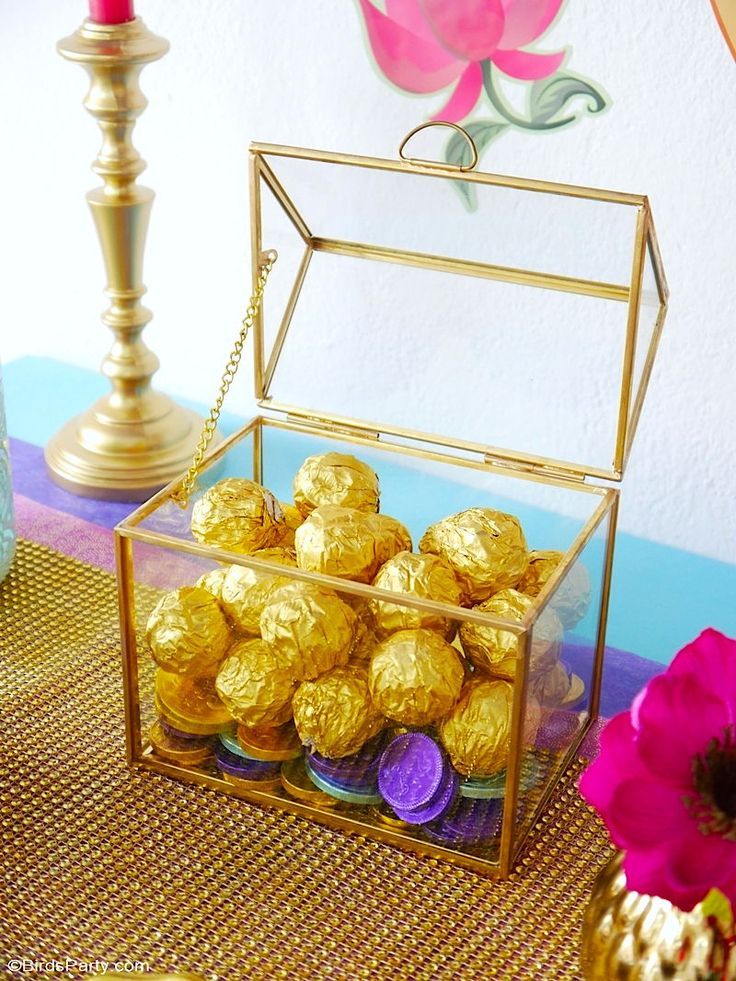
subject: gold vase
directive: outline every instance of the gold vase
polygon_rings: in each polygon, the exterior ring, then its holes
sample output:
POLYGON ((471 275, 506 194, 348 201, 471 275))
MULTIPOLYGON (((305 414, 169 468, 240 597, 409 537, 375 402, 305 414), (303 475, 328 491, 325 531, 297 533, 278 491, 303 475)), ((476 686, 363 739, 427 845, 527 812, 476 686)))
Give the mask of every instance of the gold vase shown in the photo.
POLYGON ((585 915, 582 936, 581 967, 585 981, 728 981, 736 980, 736 950, 729 950, 717 928, 711 927, 697 905, 691 912, 684 912, 665 900, 628 890, 622 865, 623 854, 618 851, 597 877, 585 915))
POLYGON ((103 141, 93 168, 104 184, 86 194, 102 248, 107 275, 107 294, 110 304, 101 319, 114 335, 114 344, 102 363, 102 371, 111 384, 111 391, 78 417, 69 421, 50 441, 44 454, 51 476, 59 484, 80 495, 141 502, 181 473, 191 460, 203 419, 151 387, 151 380, 160 363, 141 337, 153 314, 140 302, 145 292, 142 277, 144 247, 154 192, 136 182, 146 165, 132 143, 132 129, 147 103, 138 83, 142 69, 168 52, 168 42, 149 31, 139 17, 127 23, 108 25, 87 20, 77 32, 57 44, 61 56, 86 68, 91 84, 83 104, 100 125, 103 141))

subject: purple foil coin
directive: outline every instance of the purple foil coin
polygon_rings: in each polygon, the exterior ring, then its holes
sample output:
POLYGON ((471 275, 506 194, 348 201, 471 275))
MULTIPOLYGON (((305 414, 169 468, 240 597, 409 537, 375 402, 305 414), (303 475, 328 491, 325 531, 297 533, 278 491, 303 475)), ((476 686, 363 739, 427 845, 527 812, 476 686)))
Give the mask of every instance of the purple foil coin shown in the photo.
POLYGON ((456 796, 459 784, 459 777, 456 771, 450 769, 445 782, 427 805, 413 810, 404 810, 396 809, 395 814, 402 820, 410 824, 424 824, 441 818, 451 806, 456 796))
POLYGON ((197 743, 205 744, 209 743, 211 737, 187 732, 177 729, 168 723, 168 722, 159 715, 158 721, 165 733, 174 738, 183 739, 197 743))
POLYGON ((441 820, 425 826, 424 831, 434 840, 445 844, 458 845, 473 845, 492 838, 500 833, 503 815, 503 802, 498 800, 461 799, 445 815, 441 820))
POLYGON ((218 767, 221 771, 234 777, 249 780, 268 779, 278 775, 280 771, 280 763, 258 761, 245 758, 230 752, 219 740, 215 747, 215 755, 218 767))
POLYGON ((439 745, 425 733, 409 732, 396 737, 388 746, 381 757, 378 775, 379 790, 385 801, 396 811, 416 810, 429 804, 444 782, 446 771, 445 757, 439 745))

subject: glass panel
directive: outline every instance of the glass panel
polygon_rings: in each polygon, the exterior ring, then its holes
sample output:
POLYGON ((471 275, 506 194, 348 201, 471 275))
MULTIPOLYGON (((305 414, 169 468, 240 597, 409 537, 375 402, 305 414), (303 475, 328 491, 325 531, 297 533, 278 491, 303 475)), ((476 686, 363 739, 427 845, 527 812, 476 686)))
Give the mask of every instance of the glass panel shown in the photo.
MULTIPOLYGON (((651 245, 647 242, 639 310, 639 315, 632 385, 632 398, 630 406, 630 419, 632 419, 644 397, 648 380, 643 374, 655 339, 655 331, 662 307, 654 269, 651 245)), ((630 431, 629 440, 634 435, 630 431)))
MULTIPOLYGON (((330 610, 297 617, 282 615, 282 597, 268 620, 269 573, 253 583, 246 555, 225 564, 180 550, 191 516, 165 500, 139 526, 161 533, 158 544, 133 542, 141 733, 149 762, 192 767, 213 778, 225 778, 240 796, 259 793, 276 806, 311 805, 313 818, 393 839, 409 848, 454 854, 461 861, 497 870, 513 727, 519 725, 523 748, 518 817, 520 831, 530 826, 538 799, 560 774, 562 760, 587 719, 600 608, 605 529, 601 527, 540 612, 531 635, 534 664, 522 723, 511 718, 522 616, 533 610, 534 598, 522 599, 521 613, 460 608, 448 595, 423 597, 391 591, 389 600, 374 591, 389 588, 379 575, 372 586, 334 579, 330 610), (284 728, 219 701, 216 679, 237 646, 261 639, 253 664, 256 671, 272 649, 287 669, 284 728), (172 648, 170 631, 146 633, 150 615, 160 600, 179 587, 200 585, 196 617, 206 616, 208 626, 184 631, 172 648), (359 693, 338 691, 325 718, 336 724, 312 732, 298 702, 310 692, 301 687, 348 663, 359 693), (293 647, 290 630, 313 617, 323 626, 312 648, 293 647), (408 654, 420 677, 414 696, 401 667, 408 654), (581 603, 569 599, 580 579, 589 584, 590 598, 581 603), (475 712, 485 713, 489 727, 479 733, 465 722, 475 712), (347 743, 340 742, 355 723, 361 703, 368 719, 347 743), (300 738, 296 738, 286 716, 293 695, 300 738), (420 753, 430 772, 420 779, 410 753, 420 753), (541 677, 537 660, 546 673, 554 668, 567 684, 541 677), (273 740, 291 758, 274 760, 273 740), (566 626, 549 635, 549 619, 566 626), (232 593, 242 574, 248 587, 232 593), (202 588, 212 597, 203 603, 202 588)), ((429 523, 470 506, 489 506, 519 515, 530 547, 567 551, 600 504, 601 496, 586 489, 537 483, 432 459, 415 459, 384 446, 357 446, 346 439, 304 433, 287 424, 268 424, 235 440, 218 464, 204 471, 198 494, 225 474, 251 477, 259 471, 258 446, 262 449, 262 480, 282 501, 290 502, 293 475, 307 455, 327 451, 352 452, 379 473, 382 511, 407 525, 415 547, 429 523)), ((304 592, 303 570, 274 564, 274 577, 304 592)))
POLYGON ((529 778, 523 808, 519 815, 521 833, 525 833, 536 821, 538 804, 547 790, 561 775, 568 752, 579 738, 591 715, 591 700, 597 641, 603 597, 603 581, 610 516, 609 512, 538 614, 530 635, 530 660, 527 695, 527 718, 538 720, 534 744, 525 751, 521 773, 534 773, 534 779, 529 778))
MULTIPOLYGON (((272 401, 315 414, 371 421, 385 429, 399 428, 589 467, 601 474, 611 469, 618 410, 637 208, 628 205, 473 183, 479 207, 467 212, 451 179, 265 155, 307 226, 315 249, 268 394, 272 401)), ((298 265, 303 246, 292 228, 285 231, 270 191, 262 181, 262 247, 291 247, 286 264, 298 265)), ((269 361, 288 298, 287 274, 281 273, 281 285, 265 303, 266 365, 269 361)))

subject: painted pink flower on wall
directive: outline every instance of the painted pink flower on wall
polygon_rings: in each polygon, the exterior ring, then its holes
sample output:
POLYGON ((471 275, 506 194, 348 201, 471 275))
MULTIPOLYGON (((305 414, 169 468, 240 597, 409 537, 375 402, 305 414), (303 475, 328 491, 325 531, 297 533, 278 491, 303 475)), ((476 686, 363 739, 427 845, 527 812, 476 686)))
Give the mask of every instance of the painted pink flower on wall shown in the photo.
MULTIPOLYGON (((578 96, 584 99, 583 109, 595 114, 605 109, 608 101, 596 85, 577 75, 560 71, 569 51, 542 51, 531 48, 559 16, 564 0, 383 0, 383 10, 376 0, 358 0, 365 24, 368 40, 378 67, 388 80, 406 92, 427 95, 448 92, 444 104, 430 115, 430 119, 464 124, 480 150, 509 129, 543 132, 568 126, 581 116, 581 109, 571 110, 578 96), (503 92, 504 78, 529 83, 526 114, 512 110, 503 92), (492 112, 491 118, 466 122, 478 105, 484 92, 492 112)), ((468 148, 460 135, 452 138, 447 148, 447 161, 462 162, 468 148)))

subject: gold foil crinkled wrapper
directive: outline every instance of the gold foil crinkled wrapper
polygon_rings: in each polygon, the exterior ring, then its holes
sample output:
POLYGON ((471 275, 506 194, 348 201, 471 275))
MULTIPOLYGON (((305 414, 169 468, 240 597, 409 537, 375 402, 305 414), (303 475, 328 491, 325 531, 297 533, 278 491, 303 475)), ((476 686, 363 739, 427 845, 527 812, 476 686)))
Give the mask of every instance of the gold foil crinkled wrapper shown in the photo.
POLYGON ((544 707, 550 708, 559 707, 570 692, 572 678, 561 661, 557 661, 548 668, 530 679, 529 689, 544 707))
POLYGON ((513 699, 513 685, 504 680, 477 678, 467 682, 456 705, 439 726, 440 739, 449 756, 454 767, 462 774, 483 776, 496 774, 506 768, 510 749, 513 699))
POLYGON ((296 532, 295 541, 298 566, 306 570, 365 583, 371 583, 381 565, 401 548, 401 534, 394 519, 382 520, 384 516, 370 515, 352 508, 341 507, 336 505, 324 505, 315 509, 296 532))
POLYGON ((412 538, 408 530, 398 519, 386 514, 369 515, 369 526, 373 529, 377 539, 376 554, 379 568, 394 556, 403 551, 411 552, 413 548, 412 538))
MULTIPOLYGON (((260 636, 260 618, 263 610, 268 604, 275 589, 289 582, 287 577, 271 574, 240 566, 233 565, 228 568, 221 590, 221 604, 226 614, 234 626, 240 631, 252 636, 260 636)), ((274 547, 253 552, 253 557, 272 562, 278 565, 296 567, 296 560, 293 553, 281 547, 274 547)))
POLYGON ((353 610, 332 591, 298 581, 294 581, 275 590, 262 613, 260 622, 261 636, 285 659, 292 665, 293 676, 300 681, 313 679, 333 668, 347 664, 354 639, 356 616, 353 610))
POLYGON ((304 517, 295 505, 280 501, 279 503, 283 516, 283 523, 281 527, 277 545, 293 550, 295 543, 295 533, 297 528, 303 523, 304 517))
POLYGON ((219 671, 216 680, 217 692, 233 718, 249 727, 262 726, 273 727, 281 725, 291 718, 291 702, 296 686, 291 661, 262 639, 258 638, 238 642, 234 645, 219 671))
POLYGON ((358 752, 365 743, 379 732, 383 724, 383 718, 374 705, 369 691, 367 670, 364 666, 350 665, 333 669, 314 680, 304 682, 297 688, 293 701, 294 722, 301 741, 304 745, 328 758, 340 758, 358 752))
POLYGON ((527 569, 528 553, 526 541, 519 521, 515 516, 488 508, 475 507, 446 518, 428 528, 419 544, 420 551, 437 554, 444 558, 454 571, 461 586, 466 604, 474 604, 505 588, 516 586, 527 569))
POLYGON ((215 484, 194 504, 191 522, 191 530, 195 539, 204 544, 240 554, 249 554, 259 549, 277 544, 282 536, 284 525, 283 514, 275 497, 265 488, 253 481, 243 478, 227 478, 215 484))
POLYGON ((378 646, 371 660, 369 670, 369 686, 374 703, 385 716, 404 725, 423 726, 435 722, 448 713, 459 696, 465 675, 461 658, 457 650, 445 641, 439 633, 425 629, 402 630, 391 635, 378 646))
MULTIPOLYGON (((591 582, 586 567, 580 562, 576 562, 565 574, 550 600, 550 605, 556 612, 565 630, 573 629, 587 614, 591 600, 591 582)), ((537 597, 564 558, 564 553, 557 551, 534 550, 530 554, 529 566, 518 586, 519 591, 533 597, 537 597)))
MULTIPOLYGON (((380 589, 456 606, 460 604, 461 591, 453 571, 443 559, 433 554, 418 554, 402 551, 387 561, 378 572, 373 585, 380 589)), ((456 633, 456 621, 436 613, 431 613, 383 600, 374 599, 369 602, 377 636, 382 639, 399 630, 406 629, 426 628, 438 631, 450 642, 456 633)))
POLYGON ((293 483, 294 503, 305 518, 317 507, 329 504, 353 508, 362 512, 373 513, 379 511, 379 481, 377 475, 368 465, 351 455, 332 452, 309 457, 305 460, 295 476, 293 483))
MULTIPOLYGON (((512 680, 516 676, 520 637, 509 630, 467 622, 463 622, 460 627, 459 635, 465 655, 476 667, 494 676, 512 680)), ((554 612, 547 607, 542 611, 532 630, 530 644, 530 673, 534 675, 549 669, 559 657, 563 634, 562 625, 554 612)), ((521 622, 534 605, 534 600, 514 589, 506 589, 474 607, 475 612, 490 614, 501 619, 521 622)))
MULTIPOLYGON (((356 622, 353 641, 349 655, 351 662, 368 662, 372 657, 380 641, 374 629, 373 619, 368 602, 360 597, 357 603, 351 604, 356 616, 356 622)), ((352 597, 353 601, 358 598, 352 597)))
POLYGON ((227 574, 228 570, 228 566, 221 566, 204 574, 197 580, 196 585, 206 590, 219 601, 221 600, 222 585, 227 574))
POLYGON ((154 660, 164 671, 191 676, 213 673, 224 657, 232 640, 231 632, 218 602, 210 592, 199 586, 185 586, 165 594, 159 601, 147 619, 146 638, 154 660))

